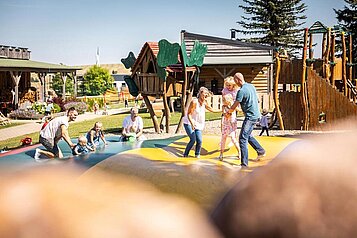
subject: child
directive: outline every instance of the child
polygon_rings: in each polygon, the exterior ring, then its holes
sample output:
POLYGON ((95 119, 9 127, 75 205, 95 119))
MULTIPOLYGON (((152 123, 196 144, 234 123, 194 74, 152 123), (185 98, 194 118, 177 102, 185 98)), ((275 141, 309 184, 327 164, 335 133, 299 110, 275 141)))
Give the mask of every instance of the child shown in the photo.
POLYGON ((236 98, 237 93, 238 89, 238 85, 235 82, 233 76, 229 76, 224 79, 224 87, 222 91, 222 97, 227 94, 231 94, 234 101, 236 98))
POLYGON ((100 144, 100 140, 101 138, 105 145, 107 145, 108 144, 105 139, 104 135, 102 131, 102 123, 100 122, 96 122, 91 130, 88 132, 86 138, 87 136, 88 145, 92 147, 94 149, 100 144))
POLYGON ((269 135, 268 126, 269 128, 268 121, 268 111, 267 109, 263 109, 261 118, 260 119, 259 123, 262 128, 262 129, 259 135, 260 136, 262 135, 265 130, 268 137, 269 135))
POLYGON ((93 106, 94 114, 98 114, 99 112, 99 105, 96 101, 93 106))
POLYGON ((72 152, 73 155, 82 155, 87 154, 91 151, 94 151, 94 149, 87 145, 87 138, 84 136, 80 136, 78 139, 78 143, 73 147, 72 152))
POLYGON ((233 105, 234 101, 232 95, 233 94, 227 94, 222 97, 223 105, 222 109, 223 111, 223 115, 221 123, 221 128, 222 134, 220 146, 221 151, 220 152, 219 160, 223 161, 223 154, 225 147, 227 137, 230 137, 232 142, 236 148, 238 152, 238 154, 240 154, 239 145, 236 136, 237 122, 236 118, 236 114, 235 110, 231 115, 227 113, 230 107, 233 105))

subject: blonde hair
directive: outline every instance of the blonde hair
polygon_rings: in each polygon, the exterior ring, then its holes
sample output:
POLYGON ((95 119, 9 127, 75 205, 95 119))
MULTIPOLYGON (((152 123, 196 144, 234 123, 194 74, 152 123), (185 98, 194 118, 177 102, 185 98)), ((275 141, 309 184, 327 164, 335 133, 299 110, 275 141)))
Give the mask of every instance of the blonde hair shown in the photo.
POLYGON ((234 77, 233 76, 229 76, 225 78, 224 81, 224 87, 227 87, 228 84, 233 86, 234 89, 237 89, 238 87, 238 86, 234 80, 234 77))
POLYGON ((198 92, 197 97, 198 98, 201 93, 207 93, 209 97, 210 96, 213 94, 207 89, 207 88, 202 86, 202 88, 201 86, 198 92))
POLYGON ((79 136, 78 139, 79 144, 80 142, 84 142, 87 143, 87 138, 86 137, 82 135, 83 136, 79 136))
POLYGON ((222 101, 223 105, 232 106, 234 102, 233 97, 231 94, 227 94, 222 97, 222 101))

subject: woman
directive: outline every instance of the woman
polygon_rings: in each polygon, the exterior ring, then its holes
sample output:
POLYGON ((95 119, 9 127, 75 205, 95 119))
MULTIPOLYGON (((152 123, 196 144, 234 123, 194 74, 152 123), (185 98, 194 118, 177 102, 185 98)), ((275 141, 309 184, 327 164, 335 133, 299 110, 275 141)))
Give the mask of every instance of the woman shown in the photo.
POLYGON ((200 87, 197 97, 192 100, 189 106, 187 114, 183 119, 184 127, 186 132, 190 139, 190 140, 186 147, 185 151, 183 156, 188 158, 189 152, 195 143, 196 141, 195 156, 197 158, 199 158, 202 144, 202 132, 204 128, 205 124, 205 111, 206 109, 211 112, 220 112, 219 110, 215 110, 207 104, 206 99, 210 93, 206 87, 200 87))

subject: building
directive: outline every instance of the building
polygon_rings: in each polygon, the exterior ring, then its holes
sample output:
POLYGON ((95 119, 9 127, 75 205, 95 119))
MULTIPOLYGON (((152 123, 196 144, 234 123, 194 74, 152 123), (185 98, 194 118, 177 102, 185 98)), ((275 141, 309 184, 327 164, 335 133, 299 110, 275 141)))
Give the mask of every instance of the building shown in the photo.
MULTIPOLYGON (((48 80, 46 76, 51 74, 60 73, 63 81, 66 81, 68 74, 73 76, 70 78, 76 79, 75 74, 79 67, 75 67, 58 64, 54 64, 43 62, 34 61, 30 60, 30 54, 31 52, 28 48, 11 46, 0 45, 0 88, 4 89, 0 91, 0 99, 2 107, 10 110, 18 108, 19 104, 23 103, 27 101, 33 102, 39 100, 44 101, 47 95, 46 88, 48 84, 48 80), (40 81, 40 88, 31 87, 31 73, 36 73, 40 81)), ((65 87, 63 87, 64 96, 65 94, 65 87)))

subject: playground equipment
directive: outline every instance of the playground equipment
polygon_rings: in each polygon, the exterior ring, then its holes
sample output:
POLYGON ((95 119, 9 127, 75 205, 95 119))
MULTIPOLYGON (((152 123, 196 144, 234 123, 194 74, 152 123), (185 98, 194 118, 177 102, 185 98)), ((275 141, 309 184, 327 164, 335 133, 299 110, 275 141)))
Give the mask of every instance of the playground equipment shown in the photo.
POLYGON ((276 54, 276 70, 274 92, 274 101, 277 115, 281 129, 323 130, 329 129, 333 123, 340 119, 353 116, 357 118, 357 94, 355 82, 353 82, 352 43, 352 34, 343 32, 339 27, 328 28, 319 22, 315 22, 309 29, 305 29, 304 40, 304 45, 302 59, 289 59, 288 56, 276 54), (313 42, 313 35, 318 33, 323 34, 322 47, 322 58, 318 59, 314 58, 313 42), (342 46, 341 57, 336 57, 336 38, 340 39, 342 46), (348 52, 346 46, 346 38, 348 38, 349 46, 348 52))
POLYGON ((160 128, 155 111, 149 97, 162 98, 163 104, 163 113, 162 117, 165 117, 165 122, 166 132, 169 132, 170 117, 169 102, 171 97, 181 97, 181 118, 177 130, 178 131, 182 125, 182 119, 185 115, 188 106, 192 98, 195 83, 198 82, 199 70, 203 63, 203 58, 207 51, 207 47, 196 41, 189 58, 187 55, 184 41, 181 46, 177 43, 172 44, 166 40, 161 40, 158 42, 146 42, 142 48, 137 60, 131 51, 127 58, 121 60, 126 68, 131 68, 132 76, 124 78, 128 86, 130 94, 135 97, 140 94, 143 98, 151 116, 156 133, 160 133, 160 128))

